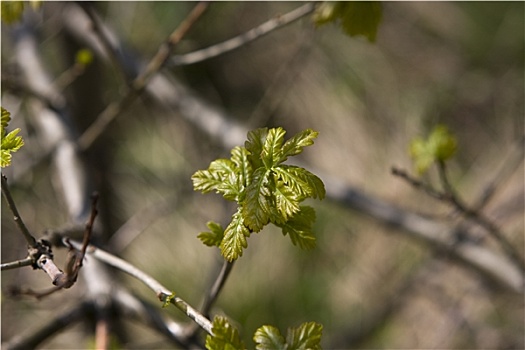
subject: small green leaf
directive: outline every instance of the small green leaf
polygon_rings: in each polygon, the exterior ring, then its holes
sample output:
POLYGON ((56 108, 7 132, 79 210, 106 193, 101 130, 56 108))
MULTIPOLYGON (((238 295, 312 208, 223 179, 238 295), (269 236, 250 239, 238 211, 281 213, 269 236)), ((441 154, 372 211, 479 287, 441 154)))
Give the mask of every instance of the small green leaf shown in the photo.
POLYGON ((247 140, 245 143, 245 147, 249 154, 248 158, 254 170, 258 168, 263 166, 263 164, 261 156, 265 142, 268 132, 268 128, 260 128, 249 132, 248 131, 247 140))
POLYGON ((269 130, 266 139, 264 143, 263 148, 261 155, 262 160, 266 168, 270 169, 279 164, 283 158, 282 153, 283 152, 282 147, 284 140, 284 136, 286 132, 280 127, 278 128, 273 128, 269 130))
POLYGON ((219 247, 222 240, 224 236, 224 230, 220 224, 211 221, 207 223, 207 227, 211 230, 208 232, 201 232, 198 237, 205 245, 210 246, 215 246, 219 247))
POLYGON ((75 62, 83 66, 87 66, 92 63, 94 57, 92 51, 88 49, 80 49, 76 54, 75 58, 75 62))
POLYGON ((309 206, 301 206, 299 212, 298 212, 284 224, 274 223, 282 229, 283 236, 288 234, 293 244, 300 247, 301 249, 308 250, 315 248, 316 244, 316 239, 312 229, 312 226, 315 221, 316 216, 315 214, 315 210, 309 206))
POLYGON ((165 297, 164 304, 163 302, 162 308, 164 308, 168 307, 171 303, 171 302, 176 295, 174 292, 170 295, 165 297))
POLYGON ((1 138, 0 153, 0 165, 2 168, 10 165, 12 160, 12 153, 18 151, 24 144, 22 137, 16 135, 20 132, 19 128, 7 133, 6 129, 11 119, 10 114, 7 110, 2 107, 1 110, 1 127, 0 134, 1 138))
POLYGON ((456 139, 449 131, 446 126, 442 125, 437 125, 434 129, 429 137, 429 147, 432 149, 433 153, 437 160, 444 161, 452 157, 455 153, 457 149, 457 143, 456 139))
POLYGON ((245 226, 243 218, 239 209, 233 216, 231 221, 224 232, 224 236, 220 245, 221 253, 226 260, 230 261, 230 262, 239 258, 243 254, 243 249, 247 247, 247 243, 246 238, 250 236, 250 230, 245 226))
POLYGON ((6 108, 1 107, 1 127, 3 131, 8 125, 11 119, 10 114, 10 112, 5 109, 6 108))
POLYGON ((325 196, 325 188, 321 179, 307 170, 301 167, 286 165, 281 165, 273 170, 278 175, 280 180, 284 181, 294 191, 300 195, 302 200, 309 197, 323 199, 325 196))
POLYGON ((324 3, 319 6, 314 14, 313 19, 317 26, 340 20, 341 26, 345 33, 351 37, 361 35, 365 36, 370 42, 374 42, 376 38, 378 29, 382 16, 382 7, 380 2, 374 1, 342 1, 333 3, 324 3))
POLYGON ((322 325, 315 322, 308 322, 302 324, 296 328, 292 328, 288 329, 287 336, 287 341, 288 345, 287 349, 292 350, 299 350, 314 349, 312 350, 322 349, 320 343, 322 335, 322 325))
POLYGON ((253 180, 246 190, 246 196, 242 208, 242 214, 245 223, 253 232, 258 232, 269 222, 270 206, 269 198, 271 194, 269 187, 269 178, 270 172, 264 168, 258 168, 253 175, 253 180))
POLYGON ((445 161, 454 155, 457 149, 457 139, 450 133, 446 127, 442 125, 437 125, 432 131, 427 140, 424 140, 420 138, 415 138, 410 145, 409 152, 414 161, 416 170, 420 174, 426 172, 431 165, 436 161, 445 161))
POLYGON ((248 158, 249 154, 246 148, 237 146, 232 149, 231 153, 232 155, 231 160, 235 165, 236 169, 236 173, 238 177, 238 184, 241 192, 252 182, 253 169, 250 163, 248 158))
POLYGON ((275 202, 276 208, 282 218, 285 222, 292 216, 299 211, 299 205, 300 199, 293 190, 282 181, 277 181, 274 193, 275 198, 275 202))
POLYGON ((303 151, 303 148, 311 145, 315 142, 313 140, 318 136, 318 132, 314 131, 310 129, 307 129, 295 135, 290 139, 286 141, 282 148, 282 158, 279 162, 284 162, 289 156, 293 156, 299 154, 303 151))
POLYGON ((240 338, 238 330, 231 325, 229 323, 225 318, 220 316, 216 316, 213 321, 212 331, 214 336, 207 335, 205 345, 207 350, 242 350, 246 348, 240 338))
POLYGON ((284 338, 276 327, 265 325, 258 328, 254 335, 253 340, 255 341, 257 350, 267 350, 271 349, 280 350, 287 350, 286 342, 284 338))

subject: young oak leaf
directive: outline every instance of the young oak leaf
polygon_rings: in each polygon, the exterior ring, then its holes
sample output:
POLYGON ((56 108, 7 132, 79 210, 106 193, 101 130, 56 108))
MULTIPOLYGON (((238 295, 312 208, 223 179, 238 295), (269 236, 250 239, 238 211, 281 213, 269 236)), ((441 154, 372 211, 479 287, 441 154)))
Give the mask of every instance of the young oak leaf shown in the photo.
POLYGON ((314 209, 308 206, 301 206, 299 211, 291 218, 287 222, 280 224, 276 223, 277 226, 281 227, 283 235, 289 235, 290 238, 293 244, 300 247, 301 249, 308 250, 315 248, 316 244, 316 239, 313 233, 312 227, 316 217, 314 209))
POLYGON ((288 186, 287 187, 283 181, 276 181, 275 191, 274 192, 275 200, 275 204, 276 208, 283 220, 285 222, 300 210, 299 203, 301 199, 293 189, 288 186))
POLYGON ((10 120, 10 114, 7 110, 2 107, 1 110, 1 126, 0 135, 1 139, 0 152, 0 166, 5 167, 10 165, 12 160, 12 153, 17 151, 25 144, 21 136, 17 136, 21 129, 18 128, 8 133, 7 133, 6 129, 10 120))
POLYGON ((197 236, 205 245, 210 246, 215 246, 219 247, 223 239, 224 235, 224 230, 220 224, 211 221, 207 223, 207 227, 211 230, 208 232, 202 232, 197 236))
POLYGON ((243 218, 239 209, 233 216, 232 220, 225 230, 224 232, 224 236, 220 244, 221 253, 225 259, 231 262, 242 256, 243 248, 247 248, 247 243, 246 238, 250 236, 250 230, 245 226, 243 218))
POLYGON ((309 197, 323 199, 325 196, 325 188, 323 182, 315 175, 303 168, 289 165, 280 165, 280 166, 273 169, 273 170, 280 180, 281 180, 294 191, 300 195, 302 200, 309 197))
POLYGON ((232 154, 231 161, 235 164, 236 168, 236 173, 238 176, 238 184, 242 191, 251 183, 252 179, 253 169, 250 163, 248 158, 249 154, 246 148, 237 146, 232 149, 231 154, 232 154))
POLYGON ((231 325, 229 323, 226 318, 220 316, 216 316, 213 321, 212 328, 213 336, 207 334, 205 345, 207 350, 242 350, 246 348, 240 338, 238 330, 231 325))
POLYGON ((286 132, 283 128, 279 127, 280 128, 273 128, 268 131, 263 147, 261 154, 262 161, 267 169, 270 169, 276 166, 281 162, 282 154, 282 147, 284 140, 284 136, 286 132))
POLYGON ((258 168, 263 166, 261 155, 263 150, 263 146, 265 142, 268 132, 268 128, 261 128, 248 132, 247 139, 245 143, 245 147, 249 154, 248 158, 254 170, 258 168))
POLYGON ((254 335, 253 340, 255 341, 257 350, 265 350, 269 349, 282 350, 286 350, 287 346, 286 342, 284 338, 276 327, 268 325, 264 325, 257 329, 254 335))
POLYGON ((288 329, 286 341, 288 346, 287 349, 292 350, 318 350, 322 349, 320 342, 321 341, 322 333, 323 326, 315 322, 307 322, 302 324, 296 328, 292 328, 288 329))
POLYGON ((247 187, 244 201, 242 207, 242 214, 245 223, 253 232, 258 232, 269 222, 270 208, 270 203, 269 198, 271 194, 269 187, 269 178, 270 172, 263 167, 261 167, 254 171, 252 183, 247 187))
POLYGON ((293 137, 286 141, 282 148, 282 159, 280 159, 279 163, 286 161, 289 156, 293 156, 299 154, 303 151, 303 148, 308 146, 313 145, 314 141, 313 140, 318 137, 318 132, 314 131, 310 129, 307 129, 303 131, 293 136, 293 137))
POLYGON ((437 125, 432 131, 426 141, 421 138, 416 138, 411 142, 409 150, 410 154, 414 161, 416 170, 419 174, 423 174, 435 161, 444 161, 453 156, 457 149, 457 140, 444 125, 437 125))

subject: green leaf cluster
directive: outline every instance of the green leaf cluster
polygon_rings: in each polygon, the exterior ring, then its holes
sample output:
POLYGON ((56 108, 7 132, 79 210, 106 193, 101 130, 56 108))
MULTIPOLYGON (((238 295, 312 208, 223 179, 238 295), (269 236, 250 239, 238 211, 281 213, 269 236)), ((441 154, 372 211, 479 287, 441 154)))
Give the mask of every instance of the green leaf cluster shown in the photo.
POLYGON ((420 175, 427 171, 431 164, 437 161, 445 161, 453 156, 457 149, 457 141, 453 134, 451 134, 447 127, 443 125, 437 125, 432 131, 426 140, 418 137, 413 140, 410 145, 409 151, 415 165, 416 170, 420 175))
POLYGON ((236 260, 247 246, 247 238, 253 232, 260 232, 265 225, 272 223, 281 228, 284 235, 289 235, 293 244, 305 249, 312 249, 315 245, 315 237, 312 231, 312 226, 315 220, 315 212, 313 208, 299 204, 307 198, 324 198, 325 190, 323 182, 316 175, 301 167, 283 164, 287 159, 302 152, 304 147, 312 145, 318 133, 310 129, 305 130, 284 141, 285 129, 279 128, 261 128, 249 132, 244 147, 237 146, 231 150, 231 159, 218 159, 212 162, 207 170, 199 170, 192 175, 194 189, 206 193, 214 191, 222 195, 225 199, 237 202, 238 206, 228 226, 224 229, 218 224, 209 221, 208 226, 210 231, 201 233, 198 237, 208 246, 218 246, 223 256, 230 261, 236 260))
POLYGON ((302 323, 298 328, 289 328, 288 330, 286 339, 282 336, 279 330, 275 327, 266 325, 259 328, 256 332, 253 339, 256 343, 256 350, 263 350, 271 349, 282 350, 303 350, 310 349, 314 350, 318 349, 322 349, 320 344, 322 333, 322 325, 314 322, 302 323))
MULTIPOLYGON (((263 326, 257 329, 254 335, 253 340, 255 341, 257 350, 266 350, 270 349, 275 350, 318 350, 322 349, 320 343, 322 335, 322 325, 315 322, 306 322, 295 328, 288 328, 286 339, 284 338, 276 327, 268 325, 263 326)), ((237 350, 246 349, 245 344, 241 341, 238 330, 229 323, 226 318, 220 316, 216 316, 213 321, 212 328, 213 335, 207 335, 205 345, 207 350, 237 350)))
POLYGON ((344 32, 351 37, 361 35, 365 36, 370 42, 374 42, 376 38, 378 29, 382 16, 382 7, 380 2, 374 1, 339 1, 335 2, 327 1, 319 4, 313 15, 313 21, 318 26, 333 22, 339 22, 344 32))
POLYGON ((246 348, 240 338, 238 330, 231 325, 229 323, 226 318, 220 316, 216 316, 213 321, 212 328, 213 336, 207 335, 205 343, 206 349, 211 350, 241 350, 246 348))
POLYGON ((10 114, 7 110, 1 107, 1 128, 0 132, 1 140, 1 148, 0 165, 2 168, 11 165, 12 157, 11 153, 15 152, 21 148, 24 144, 22 137, 16 135, 20 132, 20 129, 18 128, 8 133, 6 129, 11 119, 10 114))

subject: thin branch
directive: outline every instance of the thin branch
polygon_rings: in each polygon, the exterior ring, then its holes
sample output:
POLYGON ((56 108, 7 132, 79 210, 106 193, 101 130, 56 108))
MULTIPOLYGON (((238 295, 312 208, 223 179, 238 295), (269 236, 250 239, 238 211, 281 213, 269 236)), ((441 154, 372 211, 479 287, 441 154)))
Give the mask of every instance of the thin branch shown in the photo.
POLYGON ((31 266, 34 262, 32 257, 26 257, 26 258, 18 260, 12 262, 4 263, 1 264, 1 271, 27 266, 31 266))
POLYGON ((154 75, 160 70, 167 60, 175 45, 182 39, 192 26, 207 8, 208 4, 204 2, 199 2, 186 18, 170 36, 167 42, 161 45, 155 56, 151 59, 145 70, 133 81, 130 88, 128 88, 123 98, 116 102, 111 103, 107 107, 78 139, 78 147, 82 150, 88 149, 114 119, 128 107, 132 104, 133 101, 137 98, 154 75))
POLYGON ((248 31, 231 39, 225 41, 200 50, 185 54, 172 56, 169 62, 169 66, 178 66, 194 64, 221 55, 239 48, 268 34, 273 31, 289 24, 305 16, 314 11, 315 7, 315 3, 308 3, 283 15, 279 15, 248 31))
POLYGON ((29 246, 33 248, 37 248, 37 241, 32 235, 27 228, 22 218, 19 213, 15 203, 11 195, 7 181, 7 179, 2 173, 1 178, 1 186, 3 195, 7 202, 8 206, 14 217, 15 223, 20 231, 23 235, 29 246))
POLYGON ((487 231, 498 243, 509 257, 523 273, 525 270, 525 262, 519 253, 495 224, 478 211, 470 208, 459 198, 449 180, 447 175, 445 163, 441 161, 438 164, 439 177, 445 192, 439 191, 428 185, 412 177, 406 172, 396 168, 392 168, 392 174, 400 177, 415 187, 422 190, 427 194, 432 197, 449 204, 465 217, 472 220, 487 231))
POLYGON ((525 136, 522 136, 516 143, 509 153, 509 155, 504 159, 500 168, 496 175, 484 187, 484 189, 478 199, 474 201, 473 209, 478 211, 482 209, 490 200, 494 195, 497 188, 506 182, 505 180, 512 175, 523 161, 525 150, 525 136))
POLYGON ((92 25, 91 28, 98 37, 105 51, 108 55, 114 66, 118 69, 119 73, 128 84, 131 78, 127 71, 126 66, 118 53, 118 48, 113 43, 113 41, 104 26, 101 19, 93 8, 93 4, 88 2, 78 2, 78 4, 84 11, 91 21, 92 25))
MULTIPOLYGON (((196 310, 184 300, 176 296, 167 288, 151 276, 136 267, 128 262, 90 244, 86 252, 95 258, 128 274, 139 280, 152 290, 153 290, 161 302, 169 301, 193 320, 208 333, 212 335, 212 322, 196 310)), ((78 250, 82 247, 81 243, 74 241, 70 241, 68 242, 78 250)))

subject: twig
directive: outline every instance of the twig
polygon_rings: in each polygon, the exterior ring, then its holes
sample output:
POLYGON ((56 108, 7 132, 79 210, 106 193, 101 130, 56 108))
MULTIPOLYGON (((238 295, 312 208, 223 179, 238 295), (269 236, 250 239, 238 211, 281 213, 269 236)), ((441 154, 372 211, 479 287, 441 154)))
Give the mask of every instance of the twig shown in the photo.
POLYGON ((10 192, 7 181, 7 179, 2 173, 1 178, 1 182, 2 192, 8 204, 10 210, 14 216, 14 220, 21 233, 22 233, 29 246, 33 248, 37 248, 37 242, 35 238, 31 235, 18 211, 10 192))
MULTIPOLYGON (((73 286, 77 280, 78 274, 81 268, 91 236, 93 225, 97 212, 96 206, 98 198, 98 194, 94 193, 92 199, 92 205, 90 217, 86 225, 81 249, 77 250, 70 245, 70 248, 64 272, 57 268, 51 258, 43 254, 38 258, 37 262, 38 266, 46 272, 52 279, 53 283, 55 286, 44 291, 34 291, 30 289, 12 289, 12 294, 19 295, 25 295, 32 296, 38 299, 48 296, 62 289, 67 289, 73 286)), ((66 246, 69 239, 65 238, 66 246)))
POLYGON ((132 83, 121 100, 110 104, 106 108, 78 139, 78 147, 82 150, 88 149, 114 119, 137 98, 154 75, 160 70, 167 60, 174 47, 185 35, 196 21, 204 12, 209 4, 203 2, 199 2, 186 18, 170 36, 167 42, 161 45, 161 46, 146 68, 132 83))
POLYGON ((248 31, 231 39, 225 41, 200 50, 185 54, 172 56, 169 62, 168 66, 178 66, 194 64, 223 54, 239 48, 255 40, 264 36, 277 29, 293 22, 312 12, 315 8, 315 3, 308 3, 283 15, 279 15, 248 31))
POLYGON ((78 4, 84 11, 91 21, 93 30, 97 35, 101 42, 105 50, 113 64, 118 70, 123 79, 124 79, 128 84, 131 78, 126 69, 126 66, 122 60, 121 60, 116 48, 109 36, 100 18, 94 10, 92 3, 86 2, 78 2, 78 4))
POLYGON ((32 257, 26 257, 26 258, 7 263, 2 263, 1 266, 1 271, 27 266, 31 266, 34 262, 32 257))
POLYGON ((412 177, 403 170, 392 168, 392 174, 400 177, 415 187, 421 189, 427 194, 437 199, 450 204, 456 210, 462 214, 463 216, 472 220, 485 229, 498 243, 509 257, 523 273, 525 270, 525 262, 518 252, 496 225, 483 215, 477 210, 469 208, 459 197, 450 183, 446 170, 445 162, 439 161, 438 166, 439 176, 445 192, 441 192, 422 182, 412 177))
MULTIPOLYGON (((212 334, 212 322, 196 310, 184 300, 174 295, 175 294, 152 277, 128 262, 113 255, 101 249, 91 245, 90 244, 87 250, 87 254, 134 277, 143 283, 152 290, 154 291, 161 302, 165 302, 168 300, 206 331, 210 334, 212 334)), ((82 247, 81 243, 74 241, 69 241, 70 244, 78 250, 82 247)))
POLYGON ((498 172, 491 181, 488 182, 484 187, 484 189, 478 199, 474 203, 473 208, 478 211, 484 207, 494 195, 498 186, 504 184, 506 179, 511 176, 523 161, 525 150, 525 136, 522 136, 516 143, 508 156, 504 160, 498 172))

